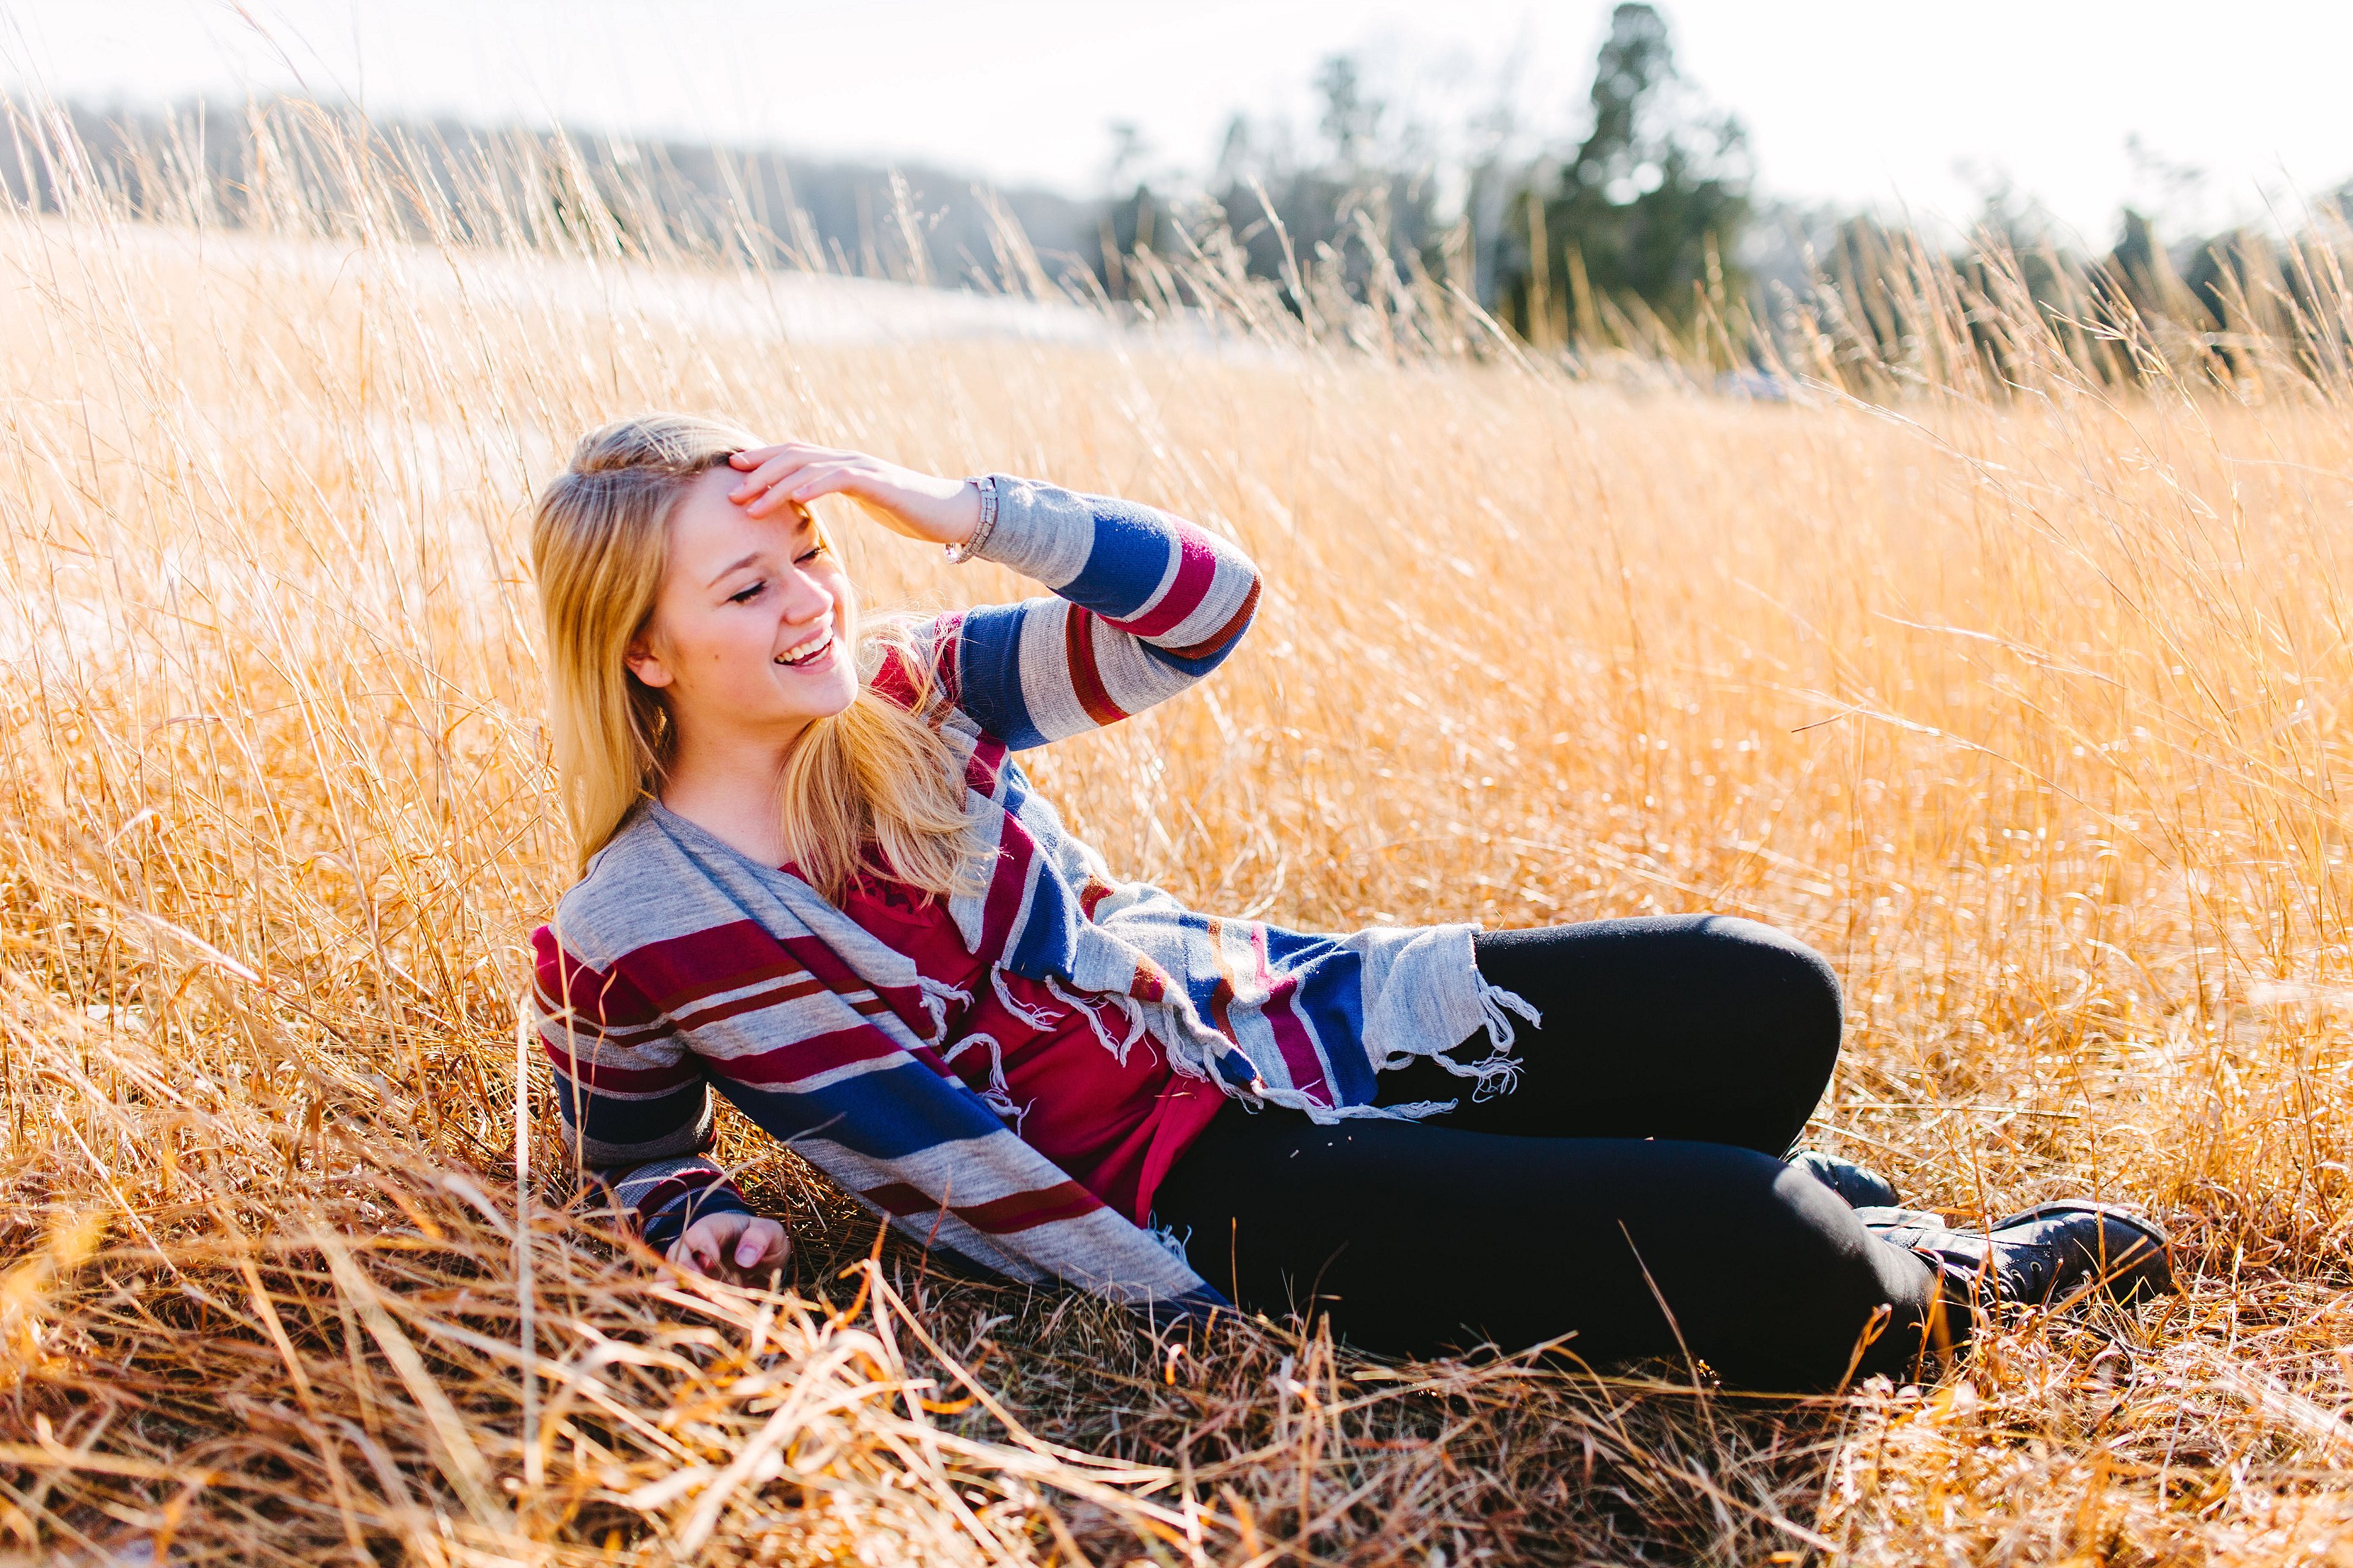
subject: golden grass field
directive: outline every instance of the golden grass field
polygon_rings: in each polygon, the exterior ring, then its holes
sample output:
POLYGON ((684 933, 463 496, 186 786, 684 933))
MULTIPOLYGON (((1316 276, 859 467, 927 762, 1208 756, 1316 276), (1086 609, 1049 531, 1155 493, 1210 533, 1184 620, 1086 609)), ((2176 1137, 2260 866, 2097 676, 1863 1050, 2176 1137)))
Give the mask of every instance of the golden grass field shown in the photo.
MULTIPOLYGON (((2233 374, 2088 385, 2012 306, 2013 389, 1931 341, 1911 374, 1761 406, 1645 377, 1158 331, 808 343, 779 324, 788 278, 569 247, 415 242, 353 209, 242 229, 129 221, 86 191, 62 215, 0 214, 0 1552, 24 1563, 2285 1563, 2353 1561, 2353 1359, 2347 833, 2353 381, 2244 351, 2233 374), (570 1200, 540 1064, 517 1053, 525 936, 565 884, 521 525, 532 493, 586 426, 653 405, 697 409, 954 473, 996 468, 1137 497, 1232 533, 1266 569, 1266 606, 1246 647, 1200 692, 1036 762, 1037 777, 1118 868, 1205 905, 1317 928, 1473 918, 1498 926, 1714 908, 1780 923, 1829 953, 1848 986, 1849 1050, 1815 1137, 1887 1171, 1909 1198, 1971 1219, 2052 1194, 2147 1203, 2175 1227, 2187 1293, 2133 1313, 2010 1323, 1939 1384, 1787 1404, 1696 1390, 1683 1367, 1597 1376, 1504 1354, 1395 1367, 1268 1323, 1165 1342, 1095 1303, 943 1279, 737 1125, 723 1151, 799 1230, 796 1267, 774 1293, 678 1279, 570 1200)), ((996 568, 954 569, 842 514, 851 565, 872 604, 944 605, 1027 591, 996 568)))

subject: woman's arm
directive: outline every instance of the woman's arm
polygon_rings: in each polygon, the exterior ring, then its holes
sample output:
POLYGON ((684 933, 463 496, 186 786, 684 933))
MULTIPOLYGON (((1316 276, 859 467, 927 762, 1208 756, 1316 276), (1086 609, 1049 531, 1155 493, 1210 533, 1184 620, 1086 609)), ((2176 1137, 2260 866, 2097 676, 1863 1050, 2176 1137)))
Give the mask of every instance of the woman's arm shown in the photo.
POLYGON ((961 616, 943 662, 953 699, 985 730, 1018 750, 1110 724, 1174 695, 1216 668, 1245 634, 1258 604, 1261 584, 1253 563, 1230 542, 1150 507, 1000 475, 964 483, 919 474, 862 455, 791 444, 739 454, 733 462, 748 473, 735 498, 756 515, 828 494, 848 494, 901 533, 1013 567, 1055 591, 1060 597, 976 608, 961 616))
POLYGON ((575 1152, 584 1174, 605 1188, 649 1245, 700 1272, 754 1271, 783 1262, 790 1243, 779 1222, 755 1216, 735 1185, 707 1154, 713 1139, 713 1105, 708 1080, 667 1019, 623 975, 598 972, 565 951, 547 926, 533 931, 537 1024, 541 1043, 553 1066, 566 1151, 575 1152))
POLYGON ((1000 475, 983 479, 985 512, 994 512, 974 552, 1013 568, 1053 589, 1060 598, 976 608, 963 616, 952 674, 956 700, 983 728, 1018 750, 1108 725, 1174 696, 1214 670, 1239 643, 1255 615, 1261 587, 1256 568, 1236 546, 1199 527, 1146 506, 1000 475))

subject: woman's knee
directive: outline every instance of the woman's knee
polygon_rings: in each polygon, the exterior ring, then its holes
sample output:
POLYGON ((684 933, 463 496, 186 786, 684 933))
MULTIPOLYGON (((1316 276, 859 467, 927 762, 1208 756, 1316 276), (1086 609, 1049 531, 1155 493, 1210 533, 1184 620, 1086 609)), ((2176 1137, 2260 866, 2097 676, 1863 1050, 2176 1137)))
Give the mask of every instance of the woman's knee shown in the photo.
POLYGON ((1916 1339, 1926 1291, 1924 1270, 1886 1254, 1847 1206, 1819 1184, 1764 1155, 1743 1150, 1710 1148, 1689 1156, 1694 1187, 1684 1194, 1694 1212, 1710 1215, 1702 1245, 1679 1248, 1672 1260, 1656 1256, 1650 1265, 1669 1310, 1679 1316, 1695 1352, 1714 1363, 1733 1381, 1756 1386, 1820 1387, 1834 1384, 1850 1367, 1858 1346, 1888 1332, 1916 1339))
POLYGON ((1746 1014, 1767 1038, 1758 1043, 1777 1047, 1789 1067, 1818 1068, 1825 1081, 1839 1050, 1844 1022, 1843 993, 1834 970, 1820 952, 1778 928, 1738 917, 1707 916, 1701 929, 1715 953, 1720 981, 1742 998, 1746 1014))

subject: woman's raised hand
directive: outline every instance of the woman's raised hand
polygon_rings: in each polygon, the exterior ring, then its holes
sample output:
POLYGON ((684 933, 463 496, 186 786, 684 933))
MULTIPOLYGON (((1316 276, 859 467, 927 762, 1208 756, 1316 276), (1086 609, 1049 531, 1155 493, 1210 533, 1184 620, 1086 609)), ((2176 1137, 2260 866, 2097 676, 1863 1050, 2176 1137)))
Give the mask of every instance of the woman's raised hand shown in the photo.
POLYGON ((790 1237, 780 1221, 737 1212, 709 1213, 691 1224, 668 1253, 670 1261, 707 1276, 723 1278, 730 1274, 754 1278, 782 1265, 790 1253, 790 1237))
POLYGON ((730 496, 754 517, 765 517, 786 506, 830 495, 847 496, 893 530, 916 540, 944 545, 960 544, 970 539, 980 522, 980 493, 972 483, 923 474, 859 452, 827 448, 806 443, 789 442, 737 452, 730 463, 745 476, 730 496))

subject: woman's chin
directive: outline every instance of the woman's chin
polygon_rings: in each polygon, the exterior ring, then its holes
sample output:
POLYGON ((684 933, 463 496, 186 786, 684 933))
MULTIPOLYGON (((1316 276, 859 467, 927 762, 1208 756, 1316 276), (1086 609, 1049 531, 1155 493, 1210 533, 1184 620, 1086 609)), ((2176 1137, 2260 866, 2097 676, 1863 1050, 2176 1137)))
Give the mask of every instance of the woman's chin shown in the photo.
POLYGON ((847 710, 856 699, 858 687, 855 672, 846 658, 839 658, 811 671, 784 671, 782 698, 797 718, 810 721, 835 716, 847 710))

